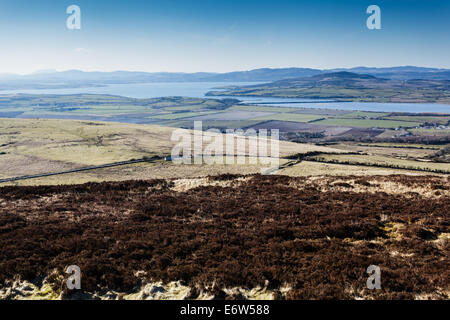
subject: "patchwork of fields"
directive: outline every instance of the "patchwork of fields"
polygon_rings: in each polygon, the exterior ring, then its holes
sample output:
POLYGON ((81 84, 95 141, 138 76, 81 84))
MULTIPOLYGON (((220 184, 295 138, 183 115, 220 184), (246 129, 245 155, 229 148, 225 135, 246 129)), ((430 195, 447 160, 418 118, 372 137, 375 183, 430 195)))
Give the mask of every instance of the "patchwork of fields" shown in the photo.
POLYGON ((250 128, 267 122, 276 121, 281 132, 303 130, 306 123, 319 130, 326 131, 326 128, 371 128, 405 130, 409 133, 422 132, 426 130, 433 130, 438 134, 450 130, 448 126, 450 115, 430 114, 409 114, 353 111, 284 107, 275 107, 255 105, 243 105, 234 99, 208 99, 173 97, 146 99, 136 99, 116 96, 94 95, 81 94, 77 95, 54 96, 48 95, 13 95, 0 97, 0 117, 23 118, 50 118, 92 120, 147 124, 156 124, 166 126, 192 128, 194 120, 204 121, 206 128, 215 127, 219 129, 236 128, 250 128), (436 129, 429 127, 434 125, 436 129))

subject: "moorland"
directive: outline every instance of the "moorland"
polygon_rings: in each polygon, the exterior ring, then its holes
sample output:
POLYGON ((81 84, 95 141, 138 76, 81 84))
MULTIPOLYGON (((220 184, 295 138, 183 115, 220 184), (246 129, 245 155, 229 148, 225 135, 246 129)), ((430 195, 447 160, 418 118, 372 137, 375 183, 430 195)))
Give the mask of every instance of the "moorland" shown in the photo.
MULTIPOLYGON (((281 141, 281 164, 290 164, 279 171, 291 175, 322 174, 339 174, 349 169, 362 174, 369 174, 401 172, 450 173, 450 114, 426 113, 371 112, 314 108, 282 107, 245 104, 236 99, 222 99, 171 97, 140 99, 108 95, 77 94, 73 95, 40 95, 19 94, 0 96, 0 140, 0 179, 74 169, 83 167, 144 158, 169 156, 174 143, 169 140, 175 128, 193 129, 193 121, 202 121, 203 129, 216 128, 223 132, 227 129, 279 129, 281 141)), ((24 183, 75 183, 156 177, 161 178, 175 177, 184 171, 171 168, 169 163, 144 163, 67 175, 63 178, 52 177, 19 182, 24 183)), ((216 166, 217 173, 257 173, 259 167, 216 166)), ((201 166, 194 169, 182 169, 192 175, 202 176, 213 173, 210 166, 201 166)))
MULTIPOLYGON (((222 99, 174 97, 139 99, 108 95, 45 95, 15 94, 0 96, 0 180, 28 175, 52 173, 139 159, 144 161, 84 171, 0 182, 0 299, 446 299, 450 297, 449 271, 450 153, 450 113, 372 112, 350 110, 249 105, 231 97, 222 99), (172 133, 178 128, 193 136, 193 123, 203 121, 203 129, 218 128, 222 133, 229 128, 280 130, 279 168, 260 176, 264 164, 257 162, 214 164, 175 164, 167 158, 173 149, 172 133), (65 285, 65 268, 74 263, 82 269, 82 289, 71 291, 65 285), (366 285, 368 265, 379 265, 382 271, 382 290, 369 290, 366 285)), ((311 80, 284 80, 278 83, 248 88, 230 88, 231 95, 237 90, 250 90, 247 94, 279 94, 289 86, 289 94, 331 96, 337 100, 382 101, 422 101, 448 103, 448 83, 436 79, 425 83, 414 80, 389 80, 362 75, 349 75, 353 79, 341 89, 343 78, 322 74, 311 80)), ((233 133, 233 140, 248 140, 248 136, 233 133)), ((249 160, 248 148, 235 150, 249 160)))
POLYGON ((448 215, 450 211, 449 177, 415 176, 326 177, 248 176, 223 175, 199 179, 175 179, 98 183, 64 186, 2 187, 0 196, 0 299, 302 299, 449 299, 449 248, 448 215), (65 285, 65 266, 76 264, 83 270, 82 290, 69 291, 65 285), (368 265, 379 265, 382 271, 382 290, 369 290, 366 285, 368 265))

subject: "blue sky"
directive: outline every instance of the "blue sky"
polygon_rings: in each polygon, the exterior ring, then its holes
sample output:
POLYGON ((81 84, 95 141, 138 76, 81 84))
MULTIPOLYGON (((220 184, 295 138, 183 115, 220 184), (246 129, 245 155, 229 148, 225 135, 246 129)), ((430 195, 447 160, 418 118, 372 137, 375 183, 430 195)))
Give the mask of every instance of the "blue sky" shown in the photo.
POLYGON ((321 1, 315 0, 277 1, 255 0, 144 0, 109 1, 102 0, 2 0, 0 4, 0 73, 27 73, 43 69, 67 70, 72 69, 107 71, 119 70, 189 72, 201 71, 222 72, 268 67, 290 67, 333 68, 338 67, 411 65, 450 68, 450 0, 428 0, 422 1, 408 0, 372 1, 358 0, 321 1), (366 8, 372 4, 380 5, 383 25, 381 30, 367 30, 366 25, 366 8), (73 4, 80 5, 82 13, 82 30, 68 30, 66 26, 66 8, 73 4))

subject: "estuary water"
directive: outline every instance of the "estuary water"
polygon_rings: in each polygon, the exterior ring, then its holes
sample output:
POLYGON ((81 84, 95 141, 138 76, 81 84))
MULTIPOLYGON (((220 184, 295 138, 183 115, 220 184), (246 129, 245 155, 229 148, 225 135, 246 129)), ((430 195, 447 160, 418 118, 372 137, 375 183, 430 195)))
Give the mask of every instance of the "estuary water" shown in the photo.
MULTIPOLYGON (((171 96, 181 96, 188 97, 205 98, 208 91, 215 90, 219 87, 252 85, 261 84, 262 82, 181 82, 162 82, 160 83, 116 84, 99 87, 51 89, 6 90, 1 90, 0 94, 16 94, 20 93, 37 94, 79 94, 83 93, 92 94, 106 94, 117 95, 135 98, 151 98, 171 96)), ((329 109, 352 110, 382 112, 413 112, 417 113, 424 112, 450 113, 450 105, 443 104, 421 103, 381 103, 359 102, 338 102, 327 100, 299 99, 286 98, 225 96, 223 97, 210 97, 211 98, 235 98, 240 100, 244 103, 263 105, 268 106, 329 109)))

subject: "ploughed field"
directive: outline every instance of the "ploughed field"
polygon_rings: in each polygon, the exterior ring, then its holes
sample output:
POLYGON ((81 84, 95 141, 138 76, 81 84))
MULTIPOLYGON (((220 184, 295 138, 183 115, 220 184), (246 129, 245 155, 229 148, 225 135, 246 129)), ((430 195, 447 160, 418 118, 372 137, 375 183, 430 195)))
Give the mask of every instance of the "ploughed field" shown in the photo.
POLYGON ((64 186, 0 187, 0 297, 6 299, 92 298, 127 299, 162 298, 302 299, 448 299, 450 287, 449 233, 450 211, 450 178, 436 176, 300 177, 250 175, 246 176, 226 175, 197 179, 158 180, 100 183, 64 186), (64 271, 68 265, 78 265, 82 271, 81 290, 68 291, 65 282, 68 276, 64 271), (381 290, 369 290, 366 286, 368 265, 378 265, 381 270, 381 290))

